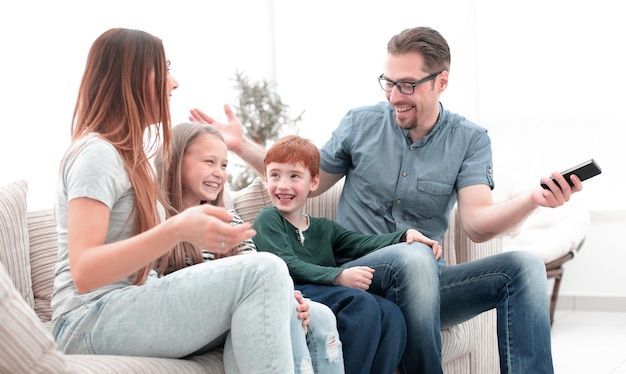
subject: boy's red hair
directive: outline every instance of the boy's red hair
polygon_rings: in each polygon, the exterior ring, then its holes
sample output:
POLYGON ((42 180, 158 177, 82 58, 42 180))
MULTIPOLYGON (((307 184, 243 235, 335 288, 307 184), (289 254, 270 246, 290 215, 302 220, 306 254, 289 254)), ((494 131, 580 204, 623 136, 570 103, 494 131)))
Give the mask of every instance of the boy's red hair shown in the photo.
POLYGON ((264 169, 266 170, 268 165, 273 162, 280 163, 287 163, 296 165, 300 163, 309 170, 312 177, 318 176, 320 167, 320 153, 317 147, 309 140, 296 135, 289 135, 281 138, 274 143, 268 151, 264 159, 264 169))

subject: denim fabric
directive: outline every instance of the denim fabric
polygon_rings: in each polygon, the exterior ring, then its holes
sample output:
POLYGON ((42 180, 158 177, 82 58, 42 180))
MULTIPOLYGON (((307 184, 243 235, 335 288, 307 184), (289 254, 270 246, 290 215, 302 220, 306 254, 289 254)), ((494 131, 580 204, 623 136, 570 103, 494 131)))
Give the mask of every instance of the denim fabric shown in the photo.
POLYGON ((178 358, 207 351, 224 344, 224 362, 226 373, 294 373, 289 324, 293 314, 293 287, 285 263, 277 256, 267 253, 256 253, 243 256, 235 256, 191 266, 161 278, 152 278, 141 286, 131 286, 112 291, 96 301, 77 308, 54 321, 53 334, 60 349, 69 354, 102 354, 178 358))
MULTIPOLYGON (((448 227, 449 214, 457 199, 457 191, 471 185, 482 184, 494 188, 491 142, 486 130, 457 114, 445 110, 440 103, 440 116, 429 134, 413 142, 406 131, 397 126, 393 107, 386 103, 353 109, 342 120, 330 139, 321 149, 321 169, 328 173, 346 175, 337 215, 337 222, 349 229, 367 234, 379 234, 415 228, 428 237, 440 241, 448 227)), ((434 259, 431 249, 419 244, 399 244, 382 249, 341 266, 365 265, 376 269, 370 291, 386 297, 401 307, 406 320, 408 331, 407 349, 400 369, 405 373, 441 373, 441 329, 466 320, 486 310, 497 308, 499 349, 502 373, 552 373, 550 333, 545 266, 537 257, 524 253, 507 253, 449 267, 442 259, 438 264, 434 259)))
POLYGON ((368 374, 373 373, 392 374, 400 361, 406 345, 406 325, 400 308, 384 298, 362 290, 340 286, 332 286, 313 284, 296 284, 296 289, 300 289, 305 296, 321 303, 328 305, 337 317, 337 326, 342 343, 344 359, 345 374, 368 374))
POLYGON ((400 367, 402 373, 442 373, 440 329, 455 325, 493 308, 497 309, 497 324, 501 372, 511 374, 537 373, 553 373, 546 274, 544 262, 536 256, 525 252, 509 252, 457 265, 447 265, 441 260, 437 262, 434 258, 431 248, 419 243, 410 244, 400 243, 380 250, 346 263, 341 267, 368 266, 376 269, 370 291, 383 296, 400 306, 405 317, 408 331, 407 348, 400 367))
MULTIPOLYGON (((298 303, 294 297, 292 308, 293 309, 290 326, 291 341, 295 372, 297 374, 309 374, 313 373, 312 359, 307 344, 307 340, 302 325, 302 321, 298 317, 298 313, 296 310, 298 303)), ((313 315, 311 315, 311 320, 313 320, 313 315)))
MULTIPOLYGON (((325 305, 311 300, 307 300, 309 304, 310 320, 306 337, 306 341, 313 364, 314 372, 320 374, 344 374, 344 363, 342 345, 337 329, 337 321, 335 316, 331 309, 325 305)), ((295 360, 296 374, 299 370, 298 365, 299 361, 295 360)), ((299 320, 301 327, 301 321, 299 320)))

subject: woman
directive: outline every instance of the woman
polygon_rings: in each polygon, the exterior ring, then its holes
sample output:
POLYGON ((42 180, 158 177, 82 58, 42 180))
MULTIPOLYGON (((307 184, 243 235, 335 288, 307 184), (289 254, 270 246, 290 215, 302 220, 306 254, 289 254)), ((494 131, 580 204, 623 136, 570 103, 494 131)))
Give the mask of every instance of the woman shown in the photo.
POLYGON ((222 208, 209 205, 199 205, 167 220, 148 151, 162 143, 163 149, 169 149, 171 130, 169 111, 169 97, 178 84, 171 76, 161 40, 143 31, 124 29, 112 29, 102 34, 92 45, 80 87, 73 119, 72 142, 61 163, 55 207, 58 224, 59 252, 52 299, 54 336, 59 346, 65 353, 129 355, 178 358, 201 353, 224 344, 224 364, 227 373, 286 373, 295 371, 291 354, 289 324, 292 311, 293 287, 284 263, 275 256, 260 254, 232 257, 187 268, 160 279, 152 268, 168 268, 173 259, 169 255, 172 248, 184 241, 219 253, 253 236, 254 232, 248 224, 230 226, 231 214, 222 208))

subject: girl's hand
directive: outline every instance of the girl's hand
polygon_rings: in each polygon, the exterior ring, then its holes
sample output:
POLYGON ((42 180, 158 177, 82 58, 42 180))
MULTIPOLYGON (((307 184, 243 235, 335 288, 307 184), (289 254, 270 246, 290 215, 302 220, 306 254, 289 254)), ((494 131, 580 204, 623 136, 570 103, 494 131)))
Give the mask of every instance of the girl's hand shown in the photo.
POLYGON ((443 250, 441 246, 438 242, 431 239, 427 237, 420 232, 414 229, 409 229, 405 234, 407 244, 410 244, 414 242, 417 242, 425 244, 431 247, 436 260, 438 260, 442 256, 443 250))
POLYGON ((334 279, 334 284, 354 288, 365 290, 369 289, 369 287, 372 282, 373 274, 375 270, 371 268, 364 266, 358 266, 345 269, 334 279))
POLYGON ((307 301, 299 290, 294 290, 294 295, 299 305, 295 308, 298 313, 298 318, 301 320, 305 335, 307 334, 308 330, 308 325, 310 322, 310 318, 309 305, 307 301))

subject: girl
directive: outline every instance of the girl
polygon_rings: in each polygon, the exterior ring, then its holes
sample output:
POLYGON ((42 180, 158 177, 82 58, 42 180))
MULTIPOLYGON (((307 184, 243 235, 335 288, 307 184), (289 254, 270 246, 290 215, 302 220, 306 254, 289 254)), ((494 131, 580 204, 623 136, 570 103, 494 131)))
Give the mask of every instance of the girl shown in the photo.
POLYGON ((54 271, 55 276, 52 300, 54 336, 59 346, 65 353, 127 355, 179 358, 202 353, 224 344, 224 369, 228 373, 288 373, 294 371, 290 342, 289 322, 292 314, 293 287, 284 262, 275 256, 257 253, 246 256, 236 256, 183 269, 167 277, 159 278, 153 268, 169 268, 174 259, 169 256, 172 248, 184 241, 220 253, 253 236, 255 232, 246 224, 230 226, 231 214, 222 208, 209 205, 198 205, 166 221, 153 169, 149 162, 151 149, 163 141, 163 149, 168 150, 170 140, 169 97, 178 84, 171 76, 161 40, 145 32, 126 29, 112 29, 102 34, 92 45, 80 87, 73 118, 72 142, 61 162, 55 206, 59 238, 59 258, 54 271))
MULTIPOLYGON (((205 203, 224 208, 224 186, 227 179, 227 148, 220 133, 213 126, 194 123, 183 123, 173 127, 171 145, 168 163, 162 148, 156 153, 155 162, 158 178, 162 191, 166 191, 171 205, 168 216, 173 216, 187 209, 205 203)), ((292 346, 296 373, 310 372, 311 360, 316 374, 344 373, 342 350, 336 326, 336 318, 330 309, 323 304, 311 301, 305 302, 300 291, 295 291, 295 298, 299 304, 296 310, 305 315, 310 313, 313 317, 310 324, 308 317, 299 322, 298 312, 293 313, 291 328, 292 346), (310 312, 305 311, 310 305, 310 312)), ((231 249, 225 254, 212 253, 189 243, 181 243, 172 252, 171 257, 177 259, 169 269, 158 269, 164 274, 195 264, 221 257, 247 253, 257 253, 253 241, 248 239, 231 249)), ((235 225, 244 224, 236 213, 232 211, 234 218, 231 224, 235 225)))

